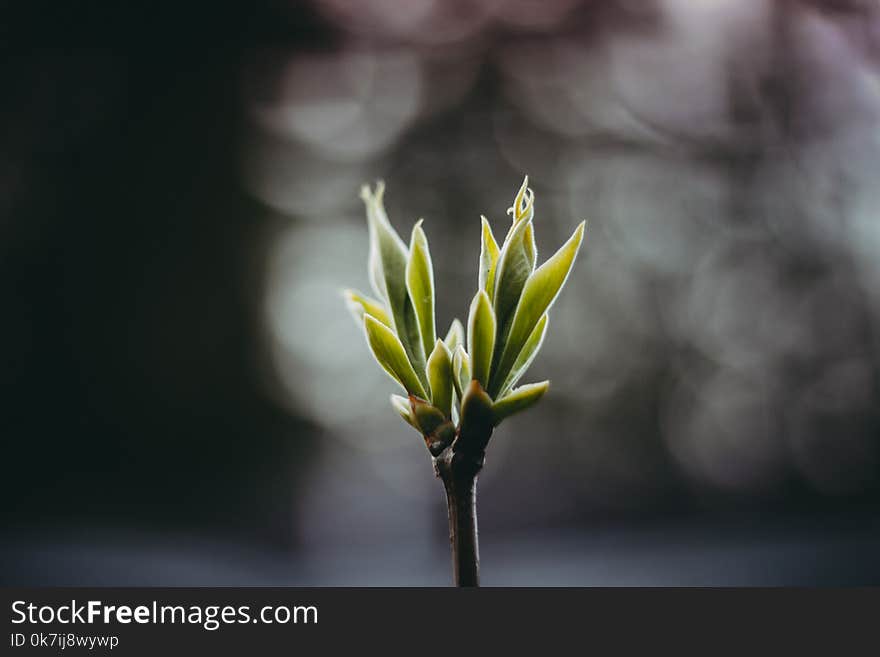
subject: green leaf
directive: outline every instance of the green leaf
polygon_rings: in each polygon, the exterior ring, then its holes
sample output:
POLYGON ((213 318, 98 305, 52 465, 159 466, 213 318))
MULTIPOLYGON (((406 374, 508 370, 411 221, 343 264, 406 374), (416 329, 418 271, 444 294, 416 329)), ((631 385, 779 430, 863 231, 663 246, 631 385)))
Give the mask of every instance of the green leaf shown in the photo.
POLYGON ((546 312, 541 318, 530 335, 517 358, 498 395, 500 397, 505 396, 510 389, 515 385, 528 369, 539 351, 545 337, 548 324, 548 315, 546 312))
POLYGON ((528 186, 528 176, 526 175, 513 203, 512 207, 507 210, 508 214, 512 215, 513 219, 514 226, 521 221, 531 221, 534 213, 534 196, 533 192, 528 186))
POLYGON ((471 358, 472 378, 478 380, 482 386, 488 385, 493 353, 496 330, 496 321, 488 295, 484 290, 479 290, 471 303, 468 322, 468 351, 471 358))
POLYGON ((481 236, 481 245, 479 279, 479 288, 486 291, 491 301, 493 297, 495 270, 500 250, 492 232, 491 227, 485 216, 481 216, 482 227, 481 236))
MULTIPOLYGON (((525 175, 523 183, 514 201, 514 205, 507 212, 513 215, 513 224, 511 227, 511 232, 516 224, 523 221, 531 222, 534 216, 534 193, 528 186, 528 176, 525 175)), ((524 246, 533 271, 535 266, 537 255, 533 226, 530 225, 526 230, 524 238, 524 246)))
POLYGON ((421 432, 412 414, 410 403, 408 398, 393 394, 390 397, 391 404, 394 409, 401 417, 405 421, 416 430, 421 432))
POLYGON ((355 290, 347 289, 343 293, 347 307, 358 324, 361 325, 365 314, 370 314, 387 326, 391 327, 391 323, 386 311, 383 303, 365 295, 355 290))
POLYGON ((459 345, 464 345, 465 338, 463 325, 458 318, 454 319, 446 336, 444 342, 451 353, 454 353, 456 349, 459 345))
MULTIPOLYGON (((511 227, 511 232, 516 224, 525 221, 531 223, 534 216, 534 193, 528 186, 528 176, 525 176, 523 183, 514 201, 514 205, 507 211, 513 215, 513 223, 511 227)), ((533 225, 529 225, 524 236, 524 247, 533 272, 535 266, 537 255, 533 225)))
POLYGON ((455 389, 459 399, 462 399, 463 391, 466 390, 471 380, 470 358, 462 345, 458 345, 453 355, 453 381, 455 389))
POLYGON ((491 396, 495 396, 501 388, 529 337, 542 317, 548 310, 566 281, 583 238, 585 222, 582 222, 568 241, 549 259, 530 276, 525 285, 509 331, 505 337, 504 345, 501 357, 493 368, 493 375, 488 391, 491 396))
POLYGON ((417 424, 422 434, 428 436, 433 434, 437 428, 444 424, 448 420, 439 409, 428 403, 417 399, 411 399, 411 407, 417 424))
POLYGON ((527 279, 532 272, 531 257, 526 247, 525 234, 530 222, 523 221, 515 224, 501 250, 495 276, 494 299, 494 308, 499 334, 502 339, 508 329, 524 286, 527 279))
POLYGON ((384 185, 380 182, 372 195, 367 187, 362 188, 361 196, 366 206, 370 237, 370 281, 381 297, 387 301, 393 328, 401 342, 409 360, 424 386, 428 386, 425 371, 425 353, 421 338, 418 321, 407 290, 406 270, 409 257, 408 250, 388 220, 383 203, 384 185))
POLYGON ((515 389, 508 394, 493 405, 493 409, 494 423, 496 426, 509 416, 524 410, 536 404, 543 396, 549 387, 549 381, 543 381, 543 382, 525 385, 515 389))
POLYGON ((432 396, 432 404, 440 410, 447 418, 451 416, 452 401, 454 388, 452 366, 452 355, 442 340, 437 340, 436 344, 427 361, 427 370, 432 396))
POLYGON ((383 199, 385 187, 384 182, 380 180, 376 185, 376 190, 374 194, 367 185, 362 186, 360 196, 366 207, 370 244, 369 248, 368 267, 369 280, 374 291, 379 297, 387 300, 387 295, 385 283, 385 277, 380 249, 379 237, 375 229, 376 223, 391 226, 384 209, 383 199))
POLYGON ((436 339, 434 280, 432 263, 426 236, 421 226, 421 218, 413 228, 410 246, 410 253, 406 271, 406 280, 408 293, 416 315, 421 337, 423 352, 428 355, 434 347, 436 339))
POLYGON ((367 313, 364 317, 364 326, 368 343, 375 358, 388 374, 404 387, 407 392, 426 400, 428 396, 413 368, 400 341, 391 329, 367 313))
POLYGON ((472 380, 465 389, 462 402, 460 431, 454 447, 456 451, 460 450, 471 451, 475 453, 482 453, 496 423, 494 413, 492 401, 477 380, 472 380))
POLYGON ((530 220, 524 236, 524 244, 525 250, 530 266, 530 271, 534 271, 537 257, 537 249, 534 236, 534 227, 530 220))
POLYGON ((532 221, 534 216, 534 194, 528 186, 528 177, 526 175, 512 207, 507 210, 513 217, 513 221, 502 248, 496 267, 493 294, 493 301, 497 323, 497 334, 496 343, 499 347, 494 354, 492 369, 496 368, 501 355, 501 345, 505 344, 516 308, 526 281, 535 269, 537 254, 532 221))

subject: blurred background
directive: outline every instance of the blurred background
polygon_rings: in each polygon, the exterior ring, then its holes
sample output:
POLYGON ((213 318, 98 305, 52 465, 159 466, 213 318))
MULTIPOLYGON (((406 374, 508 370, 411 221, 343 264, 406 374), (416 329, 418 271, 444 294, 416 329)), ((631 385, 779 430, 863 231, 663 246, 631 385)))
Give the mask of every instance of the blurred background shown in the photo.
POLYGON ((367 231, 358 187, 382 177, 390 220, 404 236, 424 216, 437 276, 440 330, 465 313, 476 282, 481 212, 503 236, 510 204, 525 172, 535 190, 539 262, 556 249, 581 219, 588 219, 586 246, 553 313, 549 337, 527 380, 553 379, 543 404, 495 432, 479 487, 483 580, 488 585, 880 584, 880 4, 875 0, 455 0, 327 0, 229 4, 210 13, 103 2, 67 8, 39 1, 2 4, 0 72, 0 434, 3 446, 0 575, 4 584, 325 585, 445 585, 451 580, 443 493, 421 440, 387 404, 394 387, 374 363, 338 292, 345 286, 367 289, 367 231))

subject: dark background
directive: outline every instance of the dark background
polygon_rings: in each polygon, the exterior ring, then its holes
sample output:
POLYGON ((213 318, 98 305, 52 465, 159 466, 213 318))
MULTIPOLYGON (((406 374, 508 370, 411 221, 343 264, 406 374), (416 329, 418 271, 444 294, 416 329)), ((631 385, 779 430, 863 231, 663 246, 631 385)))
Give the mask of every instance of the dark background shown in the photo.
POLYGON ((366 232, 357 194, 360 183, 386 178, 389 214, 402 235, 423 215, 437 270, 440 328, 465 311, 476 276, 479 213, 491 217, 497 235, 524 172, 536 188, 539 258, 546 258, 582 218, 589 219, 585 251, 552 317, 549 338, 532 378, 555 384, 541 407, 497 433, 480 486, 484 574, 487 584, 876 583, 880 580, 880 402, 877 334, 880 318, 880 9, 874 2, 546 2, 495 1, 234 4, 208 10, 94 3, 64 8, 40 2, 2 4, 0 123, 0 435, 3 441, 2 581, 23 584, 443 584, 448 579, 443 499, 421 442, 386 406, 393 385, 374 366, 337 293, 340 286, 366 286, 366 232))

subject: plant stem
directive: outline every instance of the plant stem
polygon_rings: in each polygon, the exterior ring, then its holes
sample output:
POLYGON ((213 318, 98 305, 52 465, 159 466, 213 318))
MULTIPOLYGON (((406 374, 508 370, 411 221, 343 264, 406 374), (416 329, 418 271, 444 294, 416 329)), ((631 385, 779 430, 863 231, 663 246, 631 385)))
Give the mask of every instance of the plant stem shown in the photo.
POLYGON ((455 584, 460 587, 479 587, 479 553, 476 508, 476 476, 468 482, 453 480, 445 482, 448 508, 450 534, 453 562, 453 572, 455 584))
POLYGON ((452 552, 454 583, 460 587, 479 587, 479 555, 476 504, 476 485, 477 475, 482 466, 482 458, 475 460, 454 452, 452 448, 446 448, 434 461, 436 474, 442 479, 445 488, 448 508, 450 543, 452 552))

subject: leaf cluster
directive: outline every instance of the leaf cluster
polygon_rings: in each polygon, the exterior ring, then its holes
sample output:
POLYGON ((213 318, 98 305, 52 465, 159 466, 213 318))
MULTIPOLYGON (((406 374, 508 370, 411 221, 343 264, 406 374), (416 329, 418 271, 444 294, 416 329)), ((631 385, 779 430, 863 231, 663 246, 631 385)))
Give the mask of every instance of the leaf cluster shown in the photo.
POLYGON ((346 303, 358 323, 363 327, 367 342, 378 363, 407 395, 391 395, 391 404, 401 417, 423 435, 429 448, 435 455, 462 435, 488 435, 505 419, 536 404, 548 389, 549 381, 516 386, 538 353, 548 329, 549 311, 568 278, 585 233, 583 221, 568 240, 539 267, 533 226, 535 198, 526 177, 509 210, 512 220, 503 242, 499 244, 486 217, 482 217, 478 288, 471 301, 466 326, 455 318, 442 339, 437 336, 435 310, 435 285, 431 255, 421 219, 414 225, 408 246, 390 224, 383 205, 384 184, 379 182, 374 191, 365 186, 360 193, 366 209, 370 240, 369 277, 375 297, 352 290, 345 291, 346 303))

